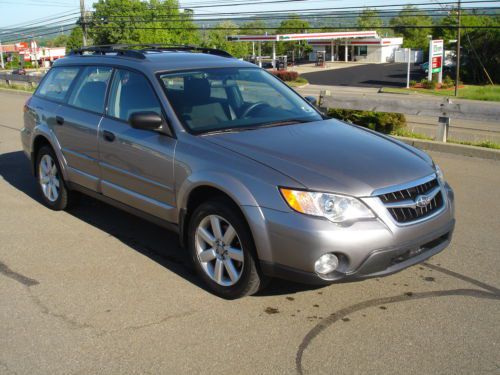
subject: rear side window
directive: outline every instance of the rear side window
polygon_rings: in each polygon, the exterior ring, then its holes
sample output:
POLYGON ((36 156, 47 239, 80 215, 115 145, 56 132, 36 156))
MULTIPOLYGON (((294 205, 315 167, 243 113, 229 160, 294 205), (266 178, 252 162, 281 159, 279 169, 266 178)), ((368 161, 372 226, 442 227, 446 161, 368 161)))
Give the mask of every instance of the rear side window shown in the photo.
POLYGON ((125 70, 117 70, 114 76, 111 88, 109 103, 108 115, 125 121, 129 120, 131 114, 138 112, 155 112, 161 116, 162 114, 160 103, 146 78, 140 74, 125 70))
POLYGON ((69 99, 68 104, 72 105, 76 107, 98 113, 103 113, 106 92, 110 79, 113 68, 107 67, 90 66, 83 69, 83 71, 73 89, 69 99))
POLYGON ((76 77, 78 73, 80 68, 76 67, 57 67, 51 69, 39 87, 36 93, 39 96, 59 101, 63 101, 73 81, 76 77))

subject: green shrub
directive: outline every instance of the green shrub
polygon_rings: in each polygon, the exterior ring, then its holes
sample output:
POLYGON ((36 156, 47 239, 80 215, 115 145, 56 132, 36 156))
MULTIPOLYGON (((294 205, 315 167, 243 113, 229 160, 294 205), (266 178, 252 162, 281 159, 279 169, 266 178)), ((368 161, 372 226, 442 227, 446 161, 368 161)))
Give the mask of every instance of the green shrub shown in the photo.
POLYGON ((296 81, 299 77, 299 76, 298 72, 294 71, 288 71, 284 70, 282 71, 274 70, 273 70, 269 72, 271 73, 279 78, 284 81, 296 81))
POLYGON ((411 87, 415 87, 417 83, 418 82, 414 80, 410 80, 409 82, 409 86, 411 87))
POLYGON ((340 109, 328 109, 328 116, 371 129, 382 133, 389 134, 399 129, 406 127, 406 117, 402 114, 396 113, 380 112, 364 111, 340 109))
POLYGON ((450 88, 454 86, 454 80, 448 75, 446 75, 443 80, 441 87, 444 88, 450 88))
POLYGON ((433 80, 429 81, 428 79, 424 79, 421 81, 422 87, 426 89, 430 89, 432 90, 436 89, 437 83, 433 80))

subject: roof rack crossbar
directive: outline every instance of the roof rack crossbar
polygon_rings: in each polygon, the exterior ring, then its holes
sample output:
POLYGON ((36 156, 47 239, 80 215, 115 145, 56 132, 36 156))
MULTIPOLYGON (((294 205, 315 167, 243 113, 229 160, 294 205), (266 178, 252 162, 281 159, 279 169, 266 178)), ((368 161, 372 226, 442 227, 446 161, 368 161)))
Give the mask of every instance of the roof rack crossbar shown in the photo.
POLYGON ((71 50, 69 54, 72 55, 82 55, 89 54, 98 55, 115 54, 134 58, 145 59, 145 53, 155 51, 180 51, 189 52, 189 51, 215 55, 229 58, 234 57, 226 51, 219 49, 195 46, 193 45, 173 45, 151 44, 114 44, 112 45, 100 45, 84 47, 77 49, 71 50))

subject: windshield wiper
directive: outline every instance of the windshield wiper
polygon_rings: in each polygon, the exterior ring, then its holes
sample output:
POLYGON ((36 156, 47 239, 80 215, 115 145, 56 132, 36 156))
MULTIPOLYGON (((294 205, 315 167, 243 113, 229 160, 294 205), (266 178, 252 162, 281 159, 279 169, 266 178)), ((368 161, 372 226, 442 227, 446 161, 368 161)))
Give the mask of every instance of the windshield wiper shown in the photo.
POLYGON ((310 122, 310 120, 298 119, 289 119, 285 120, 280 120, 263 123, 260 124, 255 126, 255 128, 270 127, 277 126, 281 126, 294 124, 305 123, 310 122))
POLYGON ((265 123, 261 123, 256 125, 240 127, 236 127, 221 129, 214 130, 201 133, 201 134, 205 135, 223 133, 236 132, 240 132, 260 129, 263 128, 267 128, 277 126, 281 126, 294 124, 305 123, 310 122, 310 120, 296 119, 289 119, 285 120, 281 120, 273 121, 265 123))

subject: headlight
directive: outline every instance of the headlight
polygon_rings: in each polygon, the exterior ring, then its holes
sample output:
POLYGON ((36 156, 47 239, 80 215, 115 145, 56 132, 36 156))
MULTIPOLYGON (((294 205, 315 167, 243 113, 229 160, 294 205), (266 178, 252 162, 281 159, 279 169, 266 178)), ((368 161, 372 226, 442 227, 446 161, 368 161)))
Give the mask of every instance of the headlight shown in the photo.
POLYGON ((438 180, 441 185, 445 185, 445 181, 443 172, 437 164, 434 164, 435 169, 438 180))
POLYGON ((333 222, 337 223, 361 219, 375 218, 375 216, 371 210, 359 200, 355 198, 341 195, 316 192, 312 192, 280 188, 282 195, 289 206, 296 211, 305 214, 324 217, 333 222))

